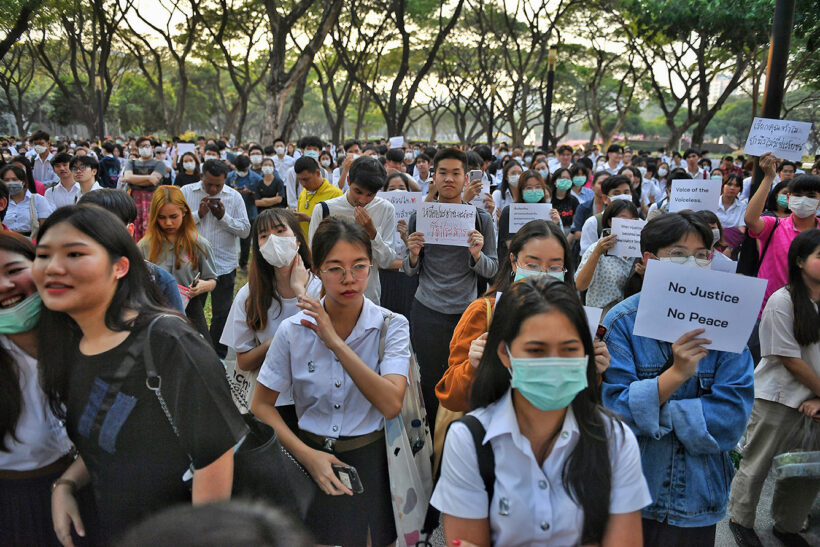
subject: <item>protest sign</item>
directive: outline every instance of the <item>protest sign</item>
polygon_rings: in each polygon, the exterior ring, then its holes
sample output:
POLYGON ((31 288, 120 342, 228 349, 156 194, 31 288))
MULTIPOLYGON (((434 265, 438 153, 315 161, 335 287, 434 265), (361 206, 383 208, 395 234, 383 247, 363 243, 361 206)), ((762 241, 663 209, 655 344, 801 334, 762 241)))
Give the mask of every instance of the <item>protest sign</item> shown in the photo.
POLYGON ((419 204, 423 202, 423 194, 419 192, 391 191, 389 192, 378 192, 378 196, 390 202, 394 205, 395 211, 396 221, 402 220, 409 221, 412 213, 417 211, 419 204))
POLYGON ((674 179, 672 182, 672 189, 669 204, 669 212, 677 212, 686 209, 697 211, 705 210, 716 211, 719 204, 721 189, 721 180, 706 180, 674 179))
POLYGON ((655 260, 650 260, 647 264, 633 334, 673 343, 684 333, 701 328, 705 329, 703 336, 713 342, 705 347, 709 349, 739 353, 743 351, 758 315, 766 286, 767 280, 655 260))
POLYGON ((466 204, 450 204, 430 202, 425 202, 420 205, 417 215, 416 230, 424 234, 425 244, 431 244, 450 245, 468 247, 468 234, 475 229, 476 211, 474 206, 466 204))
POLYGON ((720 271, 730 273, 737 273, 737 262, 731 259, 719 251, 714 251, 710 269, 714 271, 720 271))
POLYGON ((771 152, 778 158, 793 161, 800 161, 802 157, 804 148, 810 134, 812 123, 795 121, 771 119, 755 117, 752 124, 744 149, 746 155, 759 156, 767 152, 771 152))
POLYGON ((404 137, 402 136, 399 136, 395 137, 390 137, 389 142, 389 147, 390 149, 394 149, 403 148, 404 144, 404 137))
POLYGON ((594 307, 584 306, 584 309, 591 335, 594 341, 597 331, 597 329, 602 318, 602 308, 594 307))
POLYGON ((181 142, 177 144, 177 157, 181 157, 184 154, 189 152, 194 153, 196 149, 196 145, 192 143, 181 143, 181 142))
POLYGON ((511 203, 509 213, 509 234, 517 233, 527 222, 534 220, 550 220, 550 213, 553 205, 547 203, 511 203))
POLYGON ((607 252, 608 255, 629 258, 637 258, 642 256, 640 248, 640 238, 641 232, 647 221, 638 219, 634 220, 621 218, 612 218, 611 227, 611 233, 617 236, 615 246, 607 252))

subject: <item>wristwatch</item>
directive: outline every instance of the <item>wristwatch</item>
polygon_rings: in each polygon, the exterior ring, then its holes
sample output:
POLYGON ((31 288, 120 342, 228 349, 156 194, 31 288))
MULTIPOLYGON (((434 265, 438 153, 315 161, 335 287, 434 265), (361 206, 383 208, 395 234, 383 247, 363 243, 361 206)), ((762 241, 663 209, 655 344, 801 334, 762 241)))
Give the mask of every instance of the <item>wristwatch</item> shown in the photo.
POLYGON ((66 485, 70 487, 72 494, 77 491, 77 485, 75 481, 69 479, 59 478, 53 483, 51 489, 51 491, 53 494, 57 487, 61 485, 66 485))

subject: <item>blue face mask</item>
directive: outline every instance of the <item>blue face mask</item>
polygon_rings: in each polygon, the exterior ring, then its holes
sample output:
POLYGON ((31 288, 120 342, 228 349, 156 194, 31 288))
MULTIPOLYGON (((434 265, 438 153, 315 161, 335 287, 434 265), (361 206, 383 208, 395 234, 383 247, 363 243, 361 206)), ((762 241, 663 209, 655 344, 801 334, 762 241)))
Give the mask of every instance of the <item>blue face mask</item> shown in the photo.
POLYGON ((550 174, 550 173, 548 169, 541 169, 543 170, 539 170, 539 173, 544 180, 547 180, 550 174))
POLYGON ((587 179, 586 177, 582 176, 576 176, 572 178, 572 181, 573 185, 578 186, 582 186, 586 183, 587 179))
POLYGON ((304 156, 312 158, 318 161, 319 157, 319 152, 312 150, 308 150, 310 151, 305 151, 304 156))
POLYGON ((555 278, 561 281, 564 281, 565 272, 544 272, 533 270, 528 270, 517 266, 515 274, 514 281, 515 282, 519 281, 528 277, 537 276, 550 276, 555 278))
POLYGON ((530 188, 523 190, 522 195, 524 202, 529 203, 536 203, 541 201, 545 197, 545 193, 543 189, 537 188, 530 188))
POLYGON ((35 292, 11 308, 0 310, 0 334, 15 334, 29 331, 36 326, 40 318, 41 304, 41 299, 39 293, 35 292))
POLYGON ((540 358, 516 358, 512 356, 509 347, 507 347, 511 368, 511 387, 518 390, 533 406, 543 411, 555 410, 566 408, 582 390, 588 386, 586 371, 588 362, 588 356, 569 358, 556 357, 540 358))

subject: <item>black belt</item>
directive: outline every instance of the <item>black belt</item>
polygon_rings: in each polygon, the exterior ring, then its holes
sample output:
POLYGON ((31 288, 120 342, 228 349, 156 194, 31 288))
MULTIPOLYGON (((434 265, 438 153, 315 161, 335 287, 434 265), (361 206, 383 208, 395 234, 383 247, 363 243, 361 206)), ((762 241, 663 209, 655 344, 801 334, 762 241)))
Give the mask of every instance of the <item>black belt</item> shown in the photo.
POLYGON ((359 436, 336 438, 320 436, 306 431, 300 431, 300 435, 302 440, 319 447, 324 450, 331 452, 338 453, 349 452, 372 444, 384 438, 384 428, 370 433, 359 436))

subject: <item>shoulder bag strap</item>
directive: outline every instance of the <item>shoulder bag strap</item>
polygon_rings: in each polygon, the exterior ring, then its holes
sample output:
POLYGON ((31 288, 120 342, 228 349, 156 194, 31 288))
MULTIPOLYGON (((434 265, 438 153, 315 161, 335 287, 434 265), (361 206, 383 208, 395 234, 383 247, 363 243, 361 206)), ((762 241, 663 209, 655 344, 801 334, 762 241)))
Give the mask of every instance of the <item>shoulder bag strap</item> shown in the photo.
POLYGON ((322 219, 327 218, 330 214, 329 207, 325 201, 318 203, 321 207, 322 211, 322 219))
POLYGON ((383 324, 381 328, 378 349, 378 362, 381 363, 383 359, 385 351, 385 346, 388 327, 391 320, 395 315, 394 313, 390 313, 385 315, 383 324))
MULTIPOLYGON (((143 358, 145 363, 146 373, 146 386, 149 390, 153 391, 176 437, 181 440, 180 434, 178 429, 169 410, 168 406, 161 392, 161 377, 155 364, 152 352, 151 339, 151 332, 155 324, 160 320, 166 317, 173 317, 182 320, 179 316, 164 314, 156 317, 152 320, 146 330, 146 335, 143 347, 143 358)), ((186 452, 189 462, 189 468, 192 473, 194 468, 192 457, 186 452)))
POLYGON ((758 270, 763 261, 773 235, 779 224, 779 218, 776 218, 775 223, 766 241, 765 245, 762 249, 758 262, 758 270))
POLYGON ((30 193, 30 205, 29 203, 30 223, 31 233, 30 235, 31 239, 35 239, 37 235, 39 228, 39 220, 37 216, 35 201, 35 195, 30 193))
POLYGON ((486 331, 488 332, 490 327, 493 314, 493 310, 492 305, 489 298, 484 298, 486 306, 486 331))
POLYGON ((490 442, 484 444, 483 439, 486 434, 486 430, 480 422, 475 416, 467 414, 458 420, 465 424, 468 428, 473 438, 477 456, 479 472, 488 495, 488 504, 491 504, 494 491, 495 471, 494 453, 490 442))

